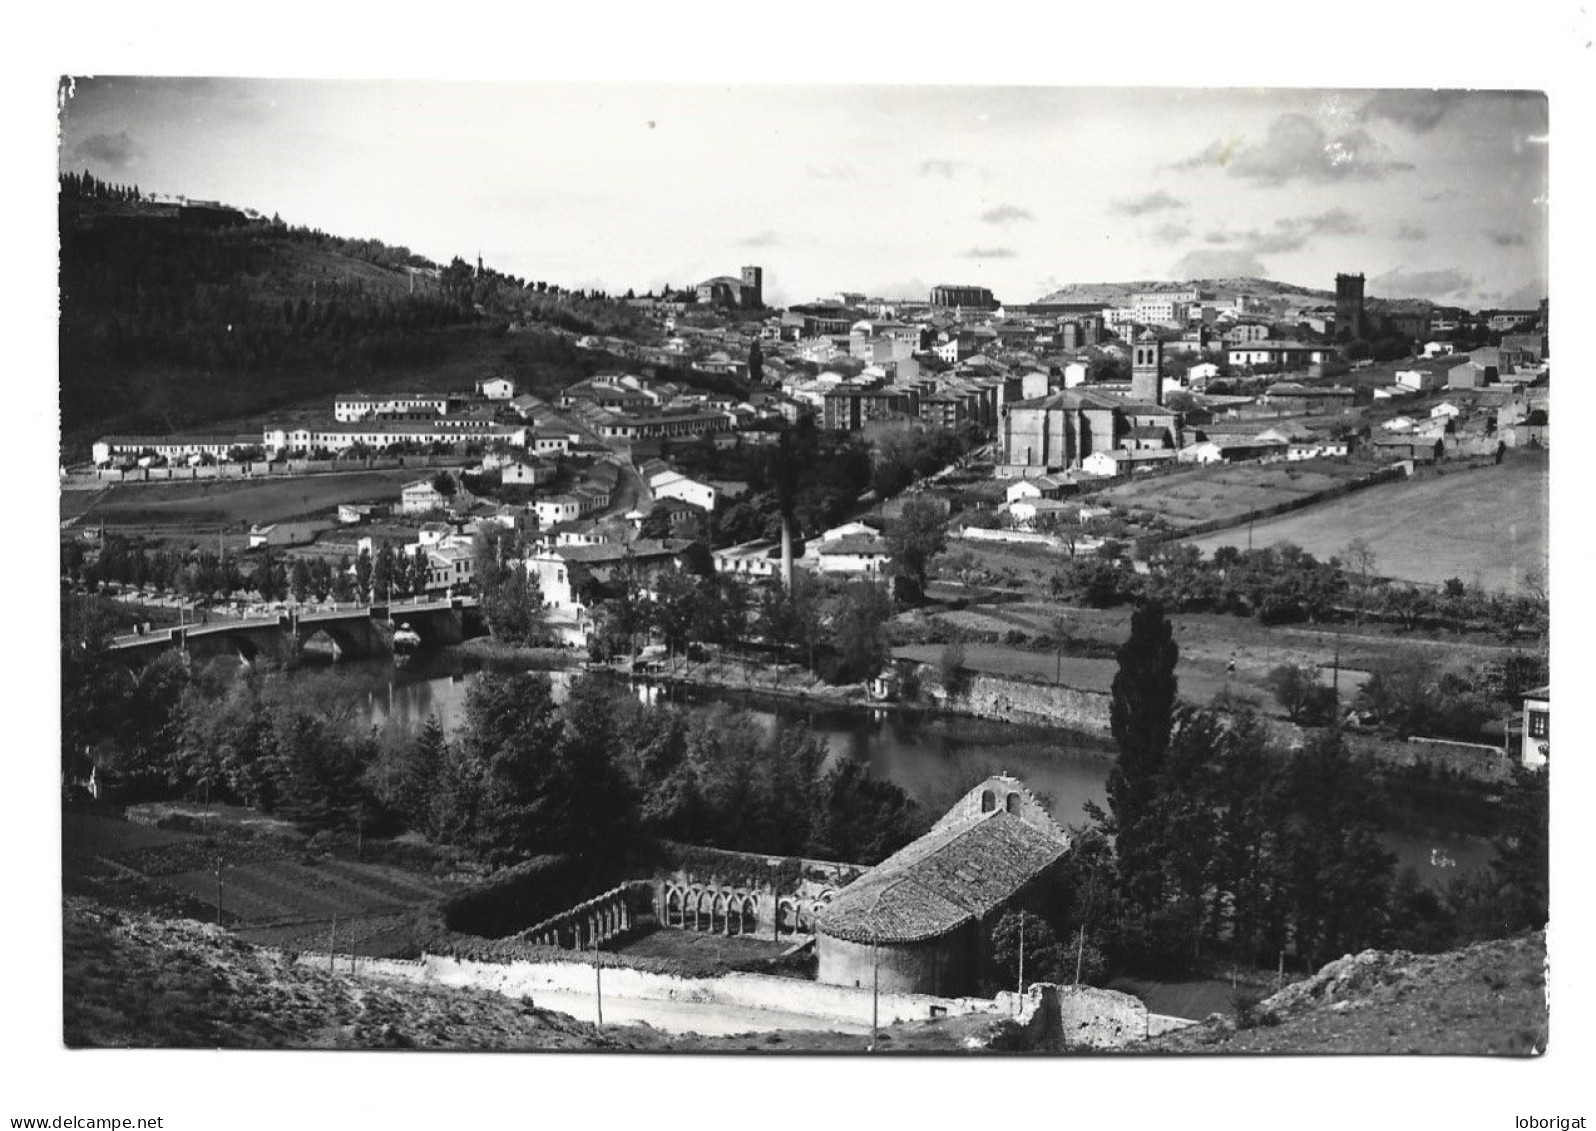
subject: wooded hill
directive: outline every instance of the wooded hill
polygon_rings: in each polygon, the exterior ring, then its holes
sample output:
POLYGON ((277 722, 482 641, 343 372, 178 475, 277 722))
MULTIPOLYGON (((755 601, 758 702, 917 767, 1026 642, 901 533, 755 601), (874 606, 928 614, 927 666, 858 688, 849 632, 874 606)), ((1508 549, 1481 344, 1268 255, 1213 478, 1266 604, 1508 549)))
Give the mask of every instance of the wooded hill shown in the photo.
POLYGON ((400 246, 334 236, 214 204, 149 202, 136 189, 69 175, 61 179, 60 345, 63 460, 83 459, 93 438, 105 432, 160 433, 201 428, 312 400, 330 404, 336 392, 415 386, 425 389, 467 387, 477 378, 501 372, 533 388, 558 388, 592 370, 598 359, 581 354, 568 341, 569 334, 592 333, 641 338, 648 330, 636 312, 603 294, 572 291, 470 266, 458 257, 442 268, 400 246), (527 332, 506 333, 513 322, 527 332))

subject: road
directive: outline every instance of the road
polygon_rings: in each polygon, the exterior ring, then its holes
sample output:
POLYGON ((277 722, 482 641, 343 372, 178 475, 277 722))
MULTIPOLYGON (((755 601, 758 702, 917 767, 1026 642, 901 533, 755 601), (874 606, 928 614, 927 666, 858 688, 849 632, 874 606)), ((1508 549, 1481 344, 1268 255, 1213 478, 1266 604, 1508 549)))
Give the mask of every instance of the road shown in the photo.
MULTIPOLYGON (((788 1030, 831 1032, 869 1035, 869 1026, 792 1013, 682 1001, 605 997, 603 1003, 604 1021, 615 1024, 648 1024, 661 1031, 676 1034, 695 1033, 705 1036, 720 1036, 788 1030)), ((597 1013, 594 995, 555 991, 543 991, 531 995, 536 1007, 560 1012, 586 1022, 596 1022, 597 1013)))

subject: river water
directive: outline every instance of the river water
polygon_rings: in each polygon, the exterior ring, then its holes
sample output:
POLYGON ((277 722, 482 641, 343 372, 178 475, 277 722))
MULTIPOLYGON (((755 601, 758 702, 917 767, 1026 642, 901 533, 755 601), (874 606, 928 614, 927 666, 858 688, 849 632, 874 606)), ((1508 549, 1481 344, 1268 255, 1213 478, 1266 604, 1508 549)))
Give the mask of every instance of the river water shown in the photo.
MULTIPOLYGON (((893 781, 928 812, 940 813, 983 777, 1001 770, 1021 779, 1048 804, 1061 825, 1085 824, 1084 804, 1091 801, 1106 808, 1105 782, 1114 754, 1111 742, 1052 729, 985 720, 911 715, 744 696, 736 691, 679 691, 675 699, 695 711, 722 700, 745 708, 772 739, 786 728, 807 725, 829 750, 828 764, 845 757, 866 763, 873 777, 893 781)), ((463 719, 466 694, 476 672, 460 657, 445 652, 417 655, 400 667, 384 659, 339 665, 340 672, 352 676, 374 723, 395 721, 413 726, 434 713, 451 732, 463 719)), ((1391 828, 1381 835, 1401 867, 1411 865, 1430 883, 1443 884, 1470 868, 1487 865, 1493 854, 1488 841, 1475 832, 1428 825, 1391 828)), ((576 673, 550 671, 557 699, 576 673)), ((646 702, 662 694, 656 686, 641 685, 628 689, 646 702)), ((316 678, 315 669, 302 669, 297 678, 316 678)))

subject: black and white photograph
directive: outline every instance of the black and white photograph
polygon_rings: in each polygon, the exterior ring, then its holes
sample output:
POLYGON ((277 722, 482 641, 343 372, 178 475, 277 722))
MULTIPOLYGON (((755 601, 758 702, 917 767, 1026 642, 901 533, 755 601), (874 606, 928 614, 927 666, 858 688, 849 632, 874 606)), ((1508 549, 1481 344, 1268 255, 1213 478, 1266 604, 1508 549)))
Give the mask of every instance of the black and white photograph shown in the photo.
MULTIPOLYGON (((379 1089, 323 1109, 293 1084, 364 1069, 419 1083, 442 1065, 559 1095, 564 1074, 647 1117, 678 1065, 712 1081, 781 1080, 722 1113, 729 1119, 821 1118, 826 1077, 896 1063, 930 1106, 961 1077, 1070 1091, 1107 1072, 1119 1099, 1220 1071, 1231 1091, 1277 1071, 1324 1098, 1302 1127, 1372 1096, 1330 1081, 1407 1064, 1493 1081, 1469 1127, 1583 1127, 1577 1084, 1523 1078, 1570 1068, 1579 1013, 1551 1006, 1579 931, 1579 850, 1552 847, 1552 574, 1558 572, 1559 648, 1576 636, 1578 451, 1558 474, 1576 504, 1552 535, 1553 268, 1579 252, 1552 224, 1553 167, 1588 157, 1563 80, 1458 67, 1443 84, 1388 66, 1340 82, 1142 68, 1128 28, 1110 70, 912 71, 632 72, 281 66, 75 66, 63 50, 53 84, 53 222, 27 207, 55 259, 41 367, 59 375, 33 460, 55 479, 60 705, 28 724, 40 769, 20 850, 61 867, 41 882, 38 917, 61 934, 30 953, 55 1015, 27 1033, 70 1076, 153 1072, 175 1094, 213 1062, 268 1092, 259 1112, 163 1107, 149 1089, 30 1095, 11 1126, 437 1126, 451 1109, 379 1089)), ((1578 653, 1559 652, 1560 749, 1580 761, 1578 653)), ((944 30, 956 56, 994 35, 1024 34, 967 11, 944 30)), ((1580 382, 1584 295, 1568 297, 1556 344, 1580 382)), ((35 648, 53 633, 47 575, 30 584, 35 648)), ((1278 1126, 1285 1113, 1250 1096, 1230 1125, 1278 1126)), ((1582 402, 1559 397, 1561 440, 1581 448, 1582 402)), ((53 672, 34 670, 15 701, 48 700, 53 672)), ((588 1118, 572 1091, 555 1121, 588 1118)))

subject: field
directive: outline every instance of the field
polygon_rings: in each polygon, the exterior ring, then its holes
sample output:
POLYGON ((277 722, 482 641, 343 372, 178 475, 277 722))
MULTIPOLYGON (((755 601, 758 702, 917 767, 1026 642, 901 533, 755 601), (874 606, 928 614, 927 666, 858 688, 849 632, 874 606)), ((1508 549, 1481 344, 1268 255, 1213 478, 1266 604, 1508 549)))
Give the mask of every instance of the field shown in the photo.
POLYGON ((1110 487, 1091 496, 1091 503, 1111 503, 1120 511, 1146 511, 1159 516, 1178 528, 1223 519, 1239 520, 1248 512, 1302 498, 1340 485, 1371 470, 1368 466, 1327 461, 1305 461, 1292 464, 1228 466, 1194 469, 1186 473, 1140 480, 1110 487))
MULTIPOLYGON (((1414 582, 1438 584, 1454 576, 1492 591, 1523 592, 1533 570, 1544 578, 1548 560, 1548 462, 1544 453, 1513 453, 1501 464, 1470 469, 1455 465, 1441 468, 1442 473, 1381 485, 1252 525, 1251 537, 1254 547, 1287 540, 1320 557, 1340 553, 1353 538, 1362 538, 1374 549, 1378 574, 1414 582)), ((1205 554, 1222 545, 1247 546, 1249 530, 1237 528, 1191 539, 1205 554)))
POLYGON ((83 515, 80 524, 104 522, 109 530, 213 532, 323 513, 345 502, 398 500, 401 486, 424 473, 413 468, 249 481, 212 481, 118 485, 99 493, 63 492, 61 498, 62 518, 83 515))
POLYGON ((421 872, 385 864, 306 855, 297 840, 273 836, 211 838, 80 813, 64 814, 64 858, 68 879, 94 877, 103 883, 124 882, 133 906, 149 906, 214 922, 219 901, 223 924, 248 941, 291 949, 327 949, 331 942, 341 954, 381 955, 403 952, 409 947, 414 911, 456 886, 421 872))

